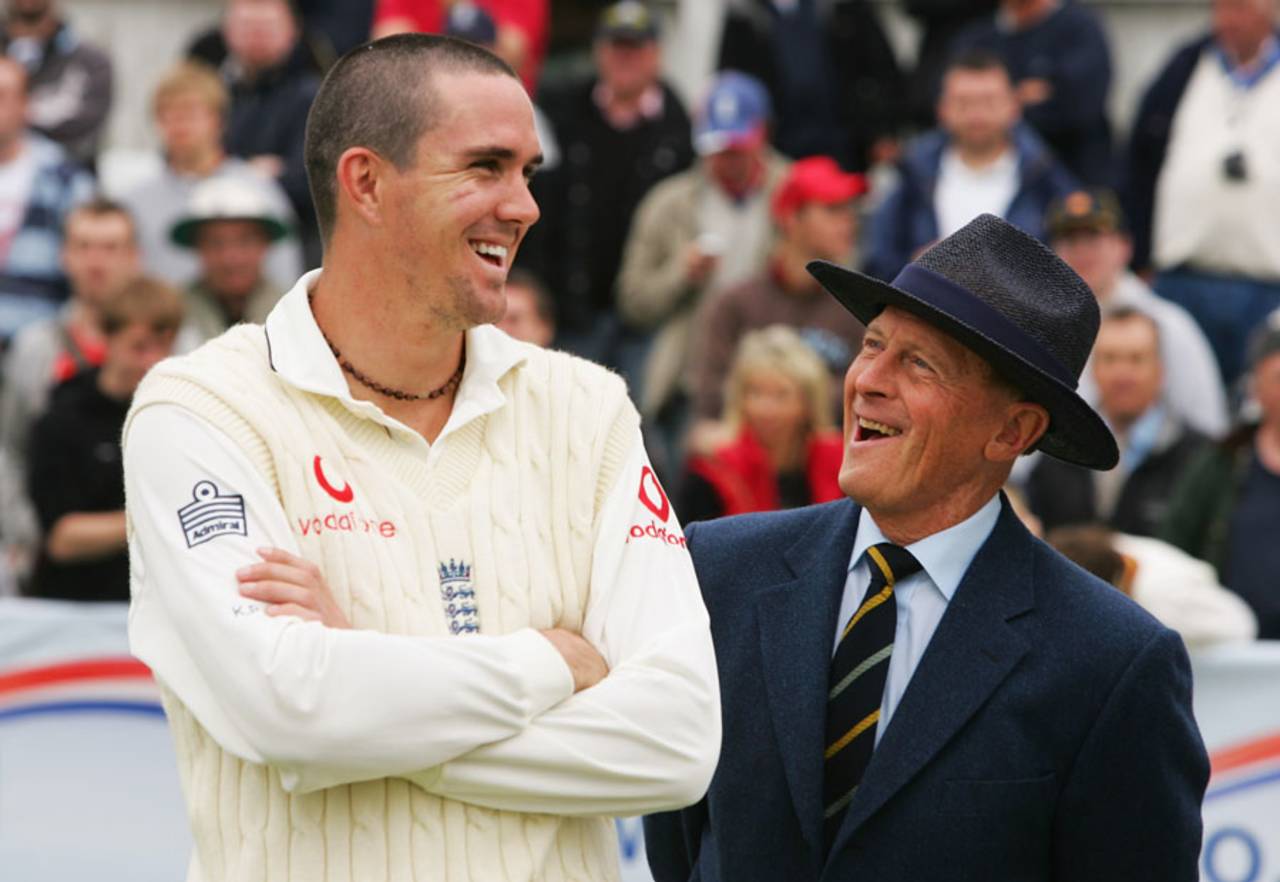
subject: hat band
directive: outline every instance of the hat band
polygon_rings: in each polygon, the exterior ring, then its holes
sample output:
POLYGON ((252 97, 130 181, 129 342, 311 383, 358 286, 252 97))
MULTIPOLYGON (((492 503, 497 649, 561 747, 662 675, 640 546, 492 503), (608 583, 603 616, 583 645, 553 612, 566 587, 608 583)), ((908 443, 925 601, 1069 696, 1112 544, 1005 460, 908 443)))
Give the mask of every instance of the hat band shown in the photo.
POLYGON ((1016 355, 1024 361, 1073 390, 1078 387, 1078 377, 1073 376, 1053 355, 1016 325, 966 288, 937 273, 911 262, 895 278, 891 285, 912 295, 917 299, 975 331, 1016 355))

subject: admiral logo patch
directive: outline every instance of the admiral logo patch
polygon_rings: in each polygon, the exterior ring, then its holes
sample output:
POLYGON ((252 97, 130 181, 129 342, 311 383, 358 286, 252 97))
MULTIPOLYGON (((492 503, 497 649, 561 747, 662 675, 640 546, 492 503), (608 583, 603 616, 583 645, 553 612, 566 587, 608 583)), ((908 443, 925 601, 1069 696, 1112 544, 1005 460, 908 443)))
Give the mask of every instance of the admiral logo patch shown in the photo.
POLYGON ((247 525, 243 496, 234 494, 220 494, 215 484, 209 481, 201 481, 194 486, 192 502, 178 510, 178 515, 188 548, 192 548, 223 535, 236 535, 247 536, 247 525))

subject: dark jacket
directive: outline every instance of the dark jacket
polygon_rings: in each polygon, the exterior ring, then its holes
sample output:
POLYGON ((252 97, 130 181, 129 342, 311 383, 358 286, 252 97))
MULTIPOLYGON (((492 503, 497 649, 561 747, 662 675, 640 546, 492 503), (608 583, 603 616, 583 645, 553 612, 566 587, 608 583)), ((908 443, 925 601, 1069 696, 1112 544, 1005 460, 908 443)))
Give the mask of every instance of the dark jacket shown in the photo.
MULTIPOLYGON (((98 389, 99 368, 81 373, 54 389, 48 411, 34 426, 30 437, 27 483, 29 493, 46 536, 59 519, 70 513, 120 512, 124 510, 124 482, 120 440, 130 401, 109 399, 98 389)), ((85 601, 129 600, 128 552, 122 547, 118 552, 101 558, 70 563, 52 561, 42 548, 33 578, 32 595, 41 597, 85 601)))
MULTIPOLYGON (((1174 116, 1203 51, 1213 43, 1213 35, 1204 35, 1178 49, 1147 90, 1140 102, 1132 129, 1126 159, 1123 186, 1126 212, 1134 242, 1133 266, 1139 269, 1149 268, 1151 260, 1155 191, 1166 154, 1174 116)), ((1216 173, 1216 169, 1206 169, 1205 174, 1216 173)))
POLYGON ((1110 53, 1105 34, 1095 12, 1076 2, 1066 2, 1044 19, 1027 28, 1011 32, 997 24, 995 15, 959 34, 953 46, 953 54, 974 48, 990 51, 1003 59, 1015 84, 1027 79, 1047 79, 1052 91, 1048 100, 1024 108, 1024 117, 1074 175, 1092 186, 1115 186, 1107 105, 1112 73, 1110 53))
MULTIPOLYGON (((78 163, 93 166, 113 98, 113 68, 109 56, 97 46, 82 40, 68 24, 63 23, 41 47, 39 56, 28 69, 28 113, 32 128, 62 145, 78 163)), ((6 32, 0 32, 0 51, 10 54, 10 40, 6 32)))
MULTIPOLYGON (((1118 532, 1153 537, 1159 530, 1167 513, 1175 487, 1188 468, 1210 442, 1207 437, 1167 420, 1165 433, 1157 445, 1125 481, 1114 511, 1106 523, 1118 532)), ((1047 531, 1062 526, 1101 522, 1098 510, 1094 474, 1091 470, 1045 456, 1040 459, 1030 476, 1027 488, 1028 503, 1047 531)))
MULTIPOLYGON (((933 130, 911 141, 899 166, 900 180, 873 217, 866 263, 867 273, 889 282, 908 263, 917 250, 939 238, 938 223, 934 207, 934 197, 943 155, 949 144, 949 135, 941 130, 933 130)), ((1076 181, 1057 161, 1034 132, 1023 124, 1014 130, 1013 145, 1019 157, 1020 185, 1003 218, 1041 241, 1045 239, 1044 217, 1050 202, 1076 189, 1076 181)))
POLYGON ((1211 564, 1222 574, 1226 568, 1231 519, 1241 486, 1247 475, 1254 452, 1254 443, 1258 425, 1248 425, 1238 429, 1218 443, 1204 448, 1188 463, 1183 477, 1174 488, 1166 514, 1157 533, 1158 537, 1211 564))
POLYGON ((274 155, 282 158, 285 168, 278 181, 291 201, 300 225, 299 232, 307 257, 307 266, 318 266, 319 244, 303 153, 306 118, 321 81, 312 68, 310 57, 299 43, 287 61, 250 79, 242 75, 233 59, 229 58, 222 64, 221 72, 230 92, 231 98, 224 139, 228 154, 246 159, 260 155, 274 155))
POLYGON ((828 505, 693 524, 686 534, 710 617, 720 679, 724 736, 720 761, 706 798, 686 810, 646 819, 646 851, 657 882, 843 882, 849 880, 1028 882, 1196 882, 1202 828, 1200 807, 1210 768, 1191 710, 1191 672, 1182 640, 1130 600, 1030 536, 1006 503, 994 531, 971 562, 875 752, 829 853, 824 851, 822 827, 824 717, 836 620, 859 517, 857 505, 845 499, 828 505))
POLYGON ((662 115, 623 132, 607 124, 592 97, 597 81, 593 79, 558 94, 550 93, 540 103, 554 130, 563 159, 555 169, 535 177, 532 191, 541 210, 541 220, 532 227, 519 252, 520 263, 541 276, 556 302, 558 329, 575 333, 588 330, 597 315, 615 309, 614 287, 635 209, 652 186, 672 174, 686 169, 693 161, 691 122, 677 95, 664 83, 662 115))
POLYGON ((869 149, 879 137, 894 135, 905 121, 907 108, 902 103, 904 81, 890 45, 871 6, 864 0, 833 0, 815 5, 822 7, 817 26, 826 39, 826 75, 822 79, 832 90, 820 123, 821 132, 815 132, 813 108, 802 108, 786 94, 780 62, 795 64, 799 59, 777 40, 776 9, 770 0, 738 0, 730 3, 726 13, 718 68, 738 70, 754 75, 765 84, 773 100, 776 117, 772 143, 783 153, 796 158, 817 154, 832 155, 848 170, 864 170, 869 164, 869 149))

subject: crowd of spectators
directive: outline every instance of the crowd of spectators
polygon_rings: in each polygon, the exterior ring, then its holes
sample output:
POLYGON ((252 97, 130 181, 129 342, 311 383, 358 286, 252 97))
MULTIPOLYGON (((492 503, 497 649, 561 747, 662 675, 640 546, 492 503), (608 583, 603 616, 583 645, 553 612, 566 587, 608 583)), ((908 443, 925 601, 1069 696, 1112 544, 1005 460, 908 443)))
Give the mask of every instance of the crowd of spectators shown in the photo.
POLYGON ((158 151, 147 173, 116 181, 97 163, 112 105, 112 59, 51 0, 3 0, 0 70, 0 590, 91 600, 123 596, 117 434, 141 370, 170 351, 187 351, 240 321, 259 322, 300 273, 321 263, 320 237, 302 158, 306 113, 328 65, 367 38, 408 31, 445 33, 487 46, 514 66, 532 97, 546 163, 532 185, 542 216, 523 245, 508 285, 507 333, 599 361, 623 374, 644 417, 652 457, 685 520, 834 499, 842 376, 861 343, 862 328, 815 285, 805 266, 816 259, 854 266, 888 282, 920 252, 985 211, 1001 216, 1050 245, 1091 287, 1105 316, 1080 388, 1118 436, 1122 463, 1109 473, 1088 474, 1038 454, 1025 459, 1011 491, 1057 545, 1165 618, 1222 621, 1222 628, 1182 628, 1194 640, 1280 636, 1280 483, 1280 115, 1280 33, 1274 0, 1212 0, 1208 30, 1171 54, 1142 95, 1129 132, 1110 120, 1113 45, 1097 9, 1076 0, 904 0, 899 8, 922 26, 914 65, 897 56, 875 5, 865 0, 726 0, 713 73, 688 105, 662 75, 664 9, 638 0, 598 4, 587 45, 557 43, 550 0, 226 0, 219 22, 182 38, 184 57, 149 88, 158 151), (1180 573, 1177 593, 1151 587, 1157 574, 1180 573), (581 58, 580 77, 571 65, 547 64, 557 53, 581 58))

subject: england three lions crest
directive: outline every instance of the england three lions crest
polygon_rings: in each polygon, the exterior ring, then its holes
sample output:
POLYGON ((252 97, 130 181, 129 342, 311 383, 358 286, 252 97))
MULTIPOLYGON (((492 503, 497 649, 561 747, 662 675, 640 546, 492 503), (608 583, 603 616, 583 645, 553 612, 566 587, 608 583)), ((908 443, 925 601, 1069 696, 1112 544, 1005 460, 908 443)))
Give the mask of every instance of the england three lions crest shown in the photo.
POLYGON ((472 567, 464 561, 450 559, 447 564, 442 562, 439 566, 440 590, 449 629, 452 634, 479 634, 478 612, 472 580, 472 567))
POLYGON ((192 548, 223 535, 236 535, 247 536, 247 524, 243 496, 235 494, 221 494, 212 481, 200 481, 192 489, 193 501, 178 510, 179 519, 188 548, 192 548))

